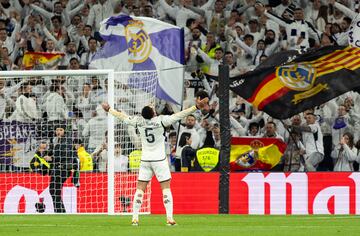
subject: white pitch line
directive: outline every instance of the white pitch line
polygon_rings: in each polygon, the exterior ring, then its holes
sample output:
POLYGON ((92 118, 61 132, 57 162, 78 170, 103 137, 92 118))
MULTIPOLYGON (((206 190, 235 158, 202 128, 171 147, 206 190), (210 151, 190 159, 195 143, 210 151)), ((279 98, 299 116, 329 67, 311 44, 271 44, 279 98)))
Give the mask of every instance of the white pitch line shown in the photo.
MULTIPOLYGON (((240 225, 240 224, 236 226, 238 226, 242 228, 254 229, 255 228, 279 228, 277 227, 284 228, 324 228, 322 227, 331 228, 337 228, 344 227, 349 228, 349 226, 331 225, 332 226, 326 225, 321 226, 319 225, 311 225, 307 226, 301 225, 295 226, 297 225, 269 225, 263 226, 259 225, 249 226, 240 225)), ((90 225, 76 225, 74 224, 70 225, 48 224, 41 224, 43 225, 35 224, 12 224, 6 225, 2 224, 1 223, 0 228, 13 227, 37 227, 35 228, 44 227, 53 227, 82 228, 89 228, 90 225)), ((96 227, 100 228, 107 227, 127 227, 127 226, 131 227, 131 225, 91 225, 91 227, 96 227)), ((237 225, 227 226, 222 225, 220 226, 213 226, 215 227, 207 226, 210 228, 216 228, 220 227, 223 228, 227 228, 231 227, 232 228, 237 225)), ((146 225, 148 226, 143 226, 146 227, 161 227, 161 225, 146 225)), ((352 225, 351 228, 359 228, 360 226, 360 225, 352 225)), ((184 225, 180 225, 183 226, 187 226, 185 223, 184 225)), ((191 227, 193 226, 192 224, 191 227)))

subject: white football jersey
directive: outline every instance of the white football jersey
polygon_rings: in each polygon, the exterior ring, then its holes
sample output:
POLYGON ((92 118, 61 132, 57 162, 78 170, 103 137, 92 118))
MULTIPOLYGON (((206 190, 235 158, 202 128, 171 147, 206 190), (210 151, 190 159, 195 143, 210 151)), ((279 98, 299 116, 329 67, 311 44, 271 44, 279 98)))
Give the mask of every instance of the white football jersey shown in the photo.
POLYGON ((165 146, 165 127, 162 122, 162 116, 158 116, 151 119, 152 120, 147 120, 142 117, 134 117, 135 121, 135 126, 139 131, 142 144, 142 161, 157 161, 166 159, 165 146))
POLYGON ((158 161, 166 159, 165 144, 165 128, 178 121, 184 118, 188 115, 196 111, 196 107, 194 106, 185 110, 172 115, 165 115, 153 117, 151 120, 145 119, 139 116, 128 117, 124 118, 122 114, 120 115, 112 114, 120 118, 125 123, 132 126, 136 127, 139 131, 142 144, 142 161, 158 161))

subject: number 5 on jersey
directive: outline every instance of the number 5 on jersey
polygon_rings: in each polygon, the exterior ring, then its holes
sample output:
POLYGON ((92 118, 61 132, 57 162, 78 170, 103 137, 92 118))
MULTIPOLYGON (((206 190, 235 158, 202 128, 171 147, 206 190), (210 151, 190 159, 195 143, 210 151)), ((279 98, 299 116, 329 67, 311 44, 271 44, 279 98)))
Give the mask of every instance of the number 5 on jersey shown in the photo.
POLYGON ((154 129, 150 128, 146 128, 145 131, 145 135, 147 139, 146 139, 148 143, 154 143, 155 141, 155 137, 153 133, 152 135, 151 131, 154 129))

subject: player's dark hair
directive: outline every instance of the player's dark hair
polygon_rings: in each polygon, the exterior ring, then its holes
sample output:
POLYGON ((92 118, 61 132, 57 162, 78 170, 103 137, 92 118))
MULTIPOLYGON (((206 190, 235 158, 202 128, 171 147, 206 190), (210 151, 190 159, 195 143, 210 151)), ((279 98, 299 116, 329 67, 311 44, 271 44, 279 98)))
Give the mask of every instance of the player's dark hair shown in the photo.
POLYGON ((141 113, 142 117, 146 119, 150 119, 154 117, 154 112, 153 108, 149 106, 145 106, 142 110, 141 113))
POLYGON ((191 133, 185 132, 183 133, 182 133, 180 138, 179 141, 179 146, 182 147, 186 145, 187 138, 188 140, 191 136, 191 133))

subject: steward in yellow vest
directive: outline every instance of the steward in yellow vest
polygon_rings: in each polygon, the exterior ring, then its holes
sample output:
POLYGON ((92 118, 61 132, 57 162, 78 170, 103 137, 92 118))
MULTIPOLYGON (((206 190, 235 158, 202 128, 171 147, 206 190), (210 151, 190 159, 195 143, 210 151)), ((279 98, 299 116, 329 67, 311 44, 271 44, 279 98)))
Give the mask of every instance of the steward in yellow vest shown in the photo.
POLYGON ((43 175, 48 175, 50 170, 51 166, 50 162, 52 161, 52 157, 51 159, 52 154, 48 149, 47 151, 48 148, 46 143, 41 143, 39 146, 39 147, 35 153, 34 156, 30 162, 30 170, 33 172, 39 173, 43 175))
POLYGON ((85 150, 84 146, 83 146, 80 144, 77 149, 77 155, 80 161, 80 171, 85 171, 89 172, 93 171, 93 160, 91 154, 90 154, 85 150))

